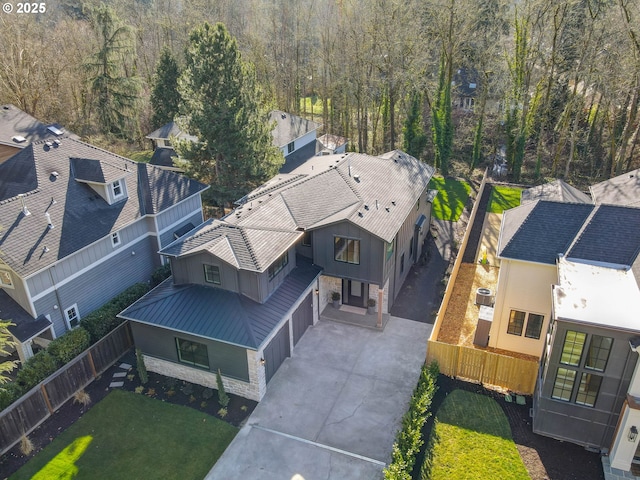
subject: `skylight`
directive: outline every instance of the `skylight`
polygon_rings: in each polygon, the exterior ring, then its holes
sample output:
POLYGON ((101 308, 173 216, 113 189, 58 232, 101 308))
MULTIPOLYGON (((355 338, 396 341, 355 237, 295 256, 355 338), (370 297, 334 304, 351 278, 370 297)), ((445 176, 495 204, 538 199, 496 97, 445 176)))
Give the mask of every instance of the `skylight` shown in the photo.
POLYGON ((63 131, 53 125, 47 127, 47 130, 53 134, 57 136, 59 136, 63 135, 63 131))

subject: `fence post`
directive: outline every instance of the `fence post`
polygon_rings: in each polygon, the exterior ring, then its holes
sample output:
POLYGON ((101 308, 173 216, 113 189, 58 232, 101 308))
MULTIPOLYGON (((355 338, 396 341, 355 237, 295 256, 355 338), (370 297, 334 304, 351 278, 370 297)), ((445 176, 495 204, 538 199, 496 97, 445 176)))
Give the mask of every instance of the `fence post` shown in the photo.
POLYGON ((87 355, 89 362, 90 367, 94 378, 98 378, 96 377, 98 376, 96 371, 94 362, 92 356, 91 350, 87 350, 87 355))
POLYGON ((50 414, 53 414, 54 412, 46 391, 44 383, 43 382, 40 386, 45 402, 50 414))

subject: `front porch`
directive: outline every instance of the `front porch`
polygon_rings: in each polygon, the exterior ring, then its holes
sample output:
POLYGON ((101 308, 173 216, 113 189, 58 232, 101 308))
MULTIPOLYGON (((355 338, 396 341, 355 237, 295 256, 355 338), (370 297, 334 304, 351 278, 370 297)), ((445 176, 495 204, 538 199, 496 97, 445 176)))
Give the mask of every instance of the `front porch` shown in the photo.
POLYGON ((332 304, 328 304, 321 313, 320 318, 324 320, 328 320, 383 331, 391 315, 387 313, 382 313, 380 323, 379 313, 368 314, 366 308, 363 308, 340 304, 336 309, 332 304))

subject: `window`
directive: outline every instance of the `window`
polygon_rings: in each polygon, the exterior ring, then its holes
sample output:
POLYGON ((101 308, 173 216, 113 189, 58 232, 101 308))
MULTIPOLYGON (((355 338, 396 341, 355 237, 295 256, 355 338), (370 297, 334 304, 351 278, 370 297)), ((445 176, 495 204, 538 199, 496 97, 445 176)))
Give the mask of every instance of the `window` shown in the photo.
POLYGON ((220 271, 219 267, 214 265, 204 264, 204 274, 205 282, 214 284, 219 285, 221 284, 221 280, 220 271))
POLYGON ((386 260, 389 260, 393 254, 394 250, 395 239, 390 243, 385 243, 386 249, 386 260))
POLYGON ((588 373, 582 373, 580 382, 576 396, 575 403, 592 407, 594 407, 602 380, 601 376, 588 373))
POLYGON ((120 245, 121 243, 119 232, 114 232, 111 237, 112 241, 112 246, 115 247, 120 245))
POLYGON ((581 332, 572 331, 568 330, 566 334, 561 357, 560 363, 573 366, 578 366, 579 364, 586 338, 586 334, 581 332))
POLYGON ((117 198, 123 195, 123 191, 122 186, 120 182, 120 180, 115 180, 111 185, 113 196, 115 198, 117 198))
POLYGON ((509 334, 516 335, 520 336, 522 334, 526 313, 521 311, 511 310, 510 315, 507 332, 509 334))
POLYGON ((404 252, 401 256, 400 263, 400 272, 403 273, 404 269, 404 252))
POLYGON ((606 366, 612 346, 613 340, 612 338, 593 335, 591 338, 590 345, 586 357, 585 364, 585 368, 603 372, 606 366))
POLYGON ((288 264, 288 250, 274 262, 268 269, 268 277, 270 281, 288 264))
POLYGON ((65 319, 70 330, 79 326, 80 318, 78 309, 77 304, 75 304, 65 310, 64 313, 65 319))
POLYGON ((544 320, 544 316, 537 314, 529 313, 525 333, 525 337, 529 338, 538 339, 540 338, 544 320))
POLYGON ((360 264, 360 240, 341 237, 334 237, 334 257, 336 261, 341 262, 355 264, 360 264))
POLYGON ((180 362, 192 365, 209 369, 210 368, 209 364, 207 346, 203 344, 175 337, 178 356, 180 362))
POLYGON ((0 270, 0 287, 14 288, 14 283, 13 285, 12 277, 10 271, 6 270, 0 270))
POLYGON ((575 381, 576 371, 564 368, 558 368, 551 397, 553 398, 569 402, 575 381))
POLYGON ((287 146, 287 152, 288 154, 292 153, 295 149, 295 142, 290 142, 287 146))

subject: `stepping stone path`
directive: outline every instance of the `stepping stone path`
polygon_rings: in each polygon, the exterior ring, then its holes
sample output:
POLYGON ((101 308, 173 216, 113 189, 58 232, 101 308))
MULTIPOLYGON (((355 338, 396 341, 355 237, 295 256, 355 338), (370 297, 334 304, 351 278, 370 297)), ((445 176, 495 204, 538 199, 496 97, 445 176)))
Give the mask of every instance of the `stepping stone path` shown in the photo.
POLYGON ((124 381, 115 379, 120 379, 126 377, 127 373, 132 367, 129 363, 120 363, 119 368, 125 371, 118 371, 114 372, 113 377, 114 380, 110 383, 109 388, 118 388, 124 386, 124 381))

